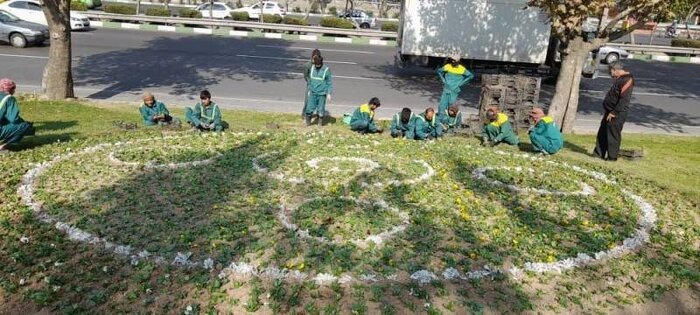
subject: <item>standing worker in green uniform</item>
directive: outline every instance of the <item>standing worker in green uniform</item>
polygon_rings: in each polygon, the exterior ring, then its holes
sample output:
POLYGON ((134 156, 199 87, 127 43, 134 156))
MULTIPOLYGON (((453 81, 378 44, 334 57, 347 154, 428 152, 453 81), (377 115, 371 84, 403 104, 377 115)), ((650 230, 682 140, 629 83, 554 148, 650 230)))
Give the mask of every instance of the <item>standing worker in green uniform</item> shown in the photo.
POLYGON ((391 136, 394 138, 404 137, 408 134, 409 130, 414 128, 413 124, 415 119, 415 116, 409 108, 403 108, 401 112, 394 115, 392 119, 391 128, 391 136))
POLYGON ((493 108, 489 108, 486 113, 487 122, 482 129, 483 137, 482 145, 491 146, 504 142, 511 145, 519 145, 519 140, 512 127, 506 114, 500 112, 493 108))
POLYGON ((351 117, 350 124, 351 130, 359 132, 363 134, 368 133, 381 133, 383 130, 374 123, 375 110, 381 106, 380 101, 377 97, 372 97, 367 104, 362 105, 354 111, 351 117))
POLYGON ((200 103, 195 104, 194 109, 190 108, 186 108, 186 121, 195 129, 201 131, 223 131, 228 126, 223 120, 222 122, 221 112, 217 104, 212 101, 210 92, 206 89, 200 93, 200 103))
POLYGON ((470 82, 474 78, 473 74, 460 64, 460 54, 452 54, 447 60, 448 62, 437 70, 438 75, 443 85, 443 92, 440 101, 438 111, 438 115, 443 115, 447 110, 449 106, 455 104, 459 95, 462 86, 470 82))
POLYGON ((311 117, 314 112, 316 112, 318 116, 318 127, 322 126, 327 104, 331 99, 331 94, 333 89, 331 72, 329 68, 323 64, 323 57, 319 56, 314 59, 314 65, 309 72, 308 93, 307 105, 305 109, 305 122, 307 126, 311 125, 311 117))
POLYGON ((314 65, 314 61, 316 57, 320 57, 321 53, 319 49, 314 49, 311 54, 311 57, 309 61, 305 64, 304 69, 304 78, 306 86, 305 90, 305 94, 304 105, 302 109, 302 118, 305 117, 305 112, 308 101, 309 87, 310 73, 311 69, 314 65))
POLYGON ((535 124, 529 131, 529 136, 533 147, 536 152, 540 152, 544 154, 553 154, 559 151, 563 146, 563 138, 558 126, 554 122, 553 118, 546 116, 541 108, 534 108, 529 115, 531 121, 535 124))
POLYGON ((172 124, 178 128, 180 127, 180 120, 171 116, 167 108, 164 103, 155 100, 154 96, 151 93, 147 92, 143 94, 143 103, 139 109, 145 125, 148 126, 154 126, 159 125, 163 126, 172 124))
POLYGON ((4 78, 0 80, 0 154, 7 152, 7 145, 18 143, 24 136, 34 135, 33 123, 24 121, 20 116, 18 103, 14 95, 16 88, 16 84, 10 79, 4 78))
POLYGON ((430 107, 425 110, 425 112, 415 117, 414 122, 414 128, 407 134, 406 138, 411 139, 419 140, 434 139, 441 137, 443 133, 442 125, 438 121, 437 115, 432 107, 430 107))
POLYGON ((462 127, 462 115, 457 105, 453 105, 448 108, 444 114, 438 116, 438 118, 443 127, 444 133, 453 133, 462 127))

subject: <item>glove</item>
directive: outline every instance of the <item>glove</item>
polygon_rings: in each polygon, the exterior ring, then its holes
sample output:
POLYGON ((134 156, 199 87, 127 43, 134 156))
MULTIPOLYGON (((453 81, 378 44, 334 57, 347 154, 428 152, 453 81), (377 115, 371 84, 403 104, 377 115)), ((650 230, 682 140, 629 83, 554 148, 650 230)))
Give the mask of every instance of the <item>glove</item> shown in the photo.
POLYGON ((200 122, 199 126, 202 128, 207 129, 209 128, 209 125, 205 124, 207 123, 201 122, 200 122))
POLYGON ((209 129, 213 129, 212 130, 216 128, 216 124, 215 123, 211 123, 208 127, 209 129))

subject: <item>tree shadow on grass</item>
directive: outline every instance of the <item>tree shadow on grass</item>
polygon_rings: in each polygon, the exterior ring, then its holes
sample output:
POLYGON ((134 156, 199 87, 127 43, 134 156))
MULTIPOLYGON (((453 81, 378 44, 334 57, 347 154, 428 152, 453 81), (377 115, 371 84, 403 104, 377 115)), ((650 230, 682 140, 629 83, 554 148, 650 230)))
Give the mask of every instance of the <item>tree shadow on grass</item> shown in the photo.
POLYGON ((192 253, 192 259, 200 262, 210 256, 216 263, 227 264, 235 259, 241 259, 244 254, 262 249, 265 245, 261 242, 262 236, 254 232, 251 226, 254 222, 271 220, 265 210, 273 200, 258 204, 249 202, 254 198, 264 200, 274 186, 266 176, 257 173, 250 165, 252 159, 262 153, 260 138, 254 138, 224 152, 212 164, 178 169, 135 169, 130 175, 116 182, 84 193, 73 203, 61 198, 46 200, 44 205, 48 212, 59 216, 67 222, 114 243, 132 246, 136 252, 142 250, 171 259, 178 253, 192 253))

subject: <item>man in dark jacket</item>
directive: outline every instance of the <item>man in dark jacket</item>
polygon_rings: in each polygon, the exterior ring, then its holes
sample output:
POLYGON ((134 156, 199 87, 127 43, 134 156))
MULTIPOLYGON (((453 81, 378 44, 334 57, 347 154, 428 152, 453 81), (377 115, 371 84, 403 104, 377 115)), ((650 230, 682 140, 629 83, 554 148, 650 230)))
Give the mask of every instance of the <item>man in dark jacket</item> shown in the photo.
POLYGON ((616 161, 621 143, 621 133, 628 114, 634 86, 634 79, 632 75, 623 69, 623 65, 619 61, 609 65, 610 74, 613 79, 613 84, 603 101, 604 113, 598 133, 596 145, 594 153, 601 158, 610 161, 616 161))

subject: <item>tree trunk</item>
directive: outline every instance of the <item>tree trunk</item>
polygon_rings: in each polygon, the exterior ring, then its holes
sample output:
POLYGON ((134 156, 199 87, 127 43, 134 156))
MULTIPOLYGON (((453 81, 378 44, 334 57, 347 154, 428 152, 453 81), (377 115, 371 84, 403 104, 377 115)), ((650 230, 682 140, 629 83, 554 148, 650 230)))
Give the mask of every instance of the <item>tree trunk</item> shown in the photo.
POLYGON ((579 101, 579 88, 582 72, 586 58, 594 45, 583 41, 583 38, 579 37, 571 41, 562 56, 562 62, 554 96, 548 112, 560 126, 563 133, 570 133, 573 128, 579 101))
POLYGON ((70 23, 70 0, 45 0, 43 10, 46 16, 49 27, 50 35, 50 40, 49 57, 43 73, 42 82, 42 88, 44 93, 44 97, 55 100, 70 98, 74 97, 72 70, 71 32, 70 23))

